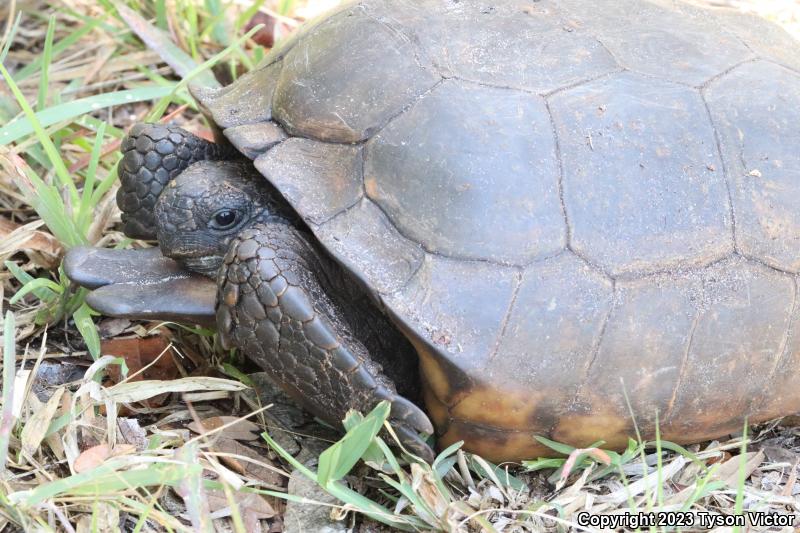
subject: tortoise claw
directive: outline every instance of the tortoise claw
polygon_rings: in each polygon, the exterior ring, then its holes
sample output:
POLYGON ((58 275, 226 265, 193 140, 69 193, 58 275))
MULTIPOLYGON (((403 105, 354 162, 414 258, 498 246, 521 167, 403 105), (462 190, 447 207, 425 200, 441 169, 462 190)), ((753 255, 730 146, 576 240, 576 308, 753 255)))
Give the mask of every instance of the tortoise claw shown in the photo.
POLYGON ((402 446, 408 451, 429 463, 433 462, 435 455, 433 449, 423 440, 415 430, 403 424, 393 424, 392 427, 396 434, 402 446))
POLYGON ((393 396, 391 399, 391 409, 390 418, 394 419, 418 432, 430 435, 434 433, 434 429, 432 424, 425 412, 416 405, 407 399, 401 396, 393 396))

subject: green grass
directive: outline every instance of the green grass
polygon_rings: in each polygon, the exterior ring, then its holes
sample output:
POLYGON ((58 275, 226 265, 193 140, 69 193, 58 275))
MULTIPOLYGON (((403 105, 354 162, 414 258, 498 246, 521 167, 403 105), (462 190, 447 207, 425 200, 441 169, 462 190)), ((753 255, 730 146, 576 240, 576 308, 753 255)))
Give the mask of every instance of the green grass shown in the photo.
MULTIPOLYGON (((4 171, 14 178, 17 187, 51 232, 65 248, 92 243, 93 218, 102 204, 108 201, 116 180, 116 167, 121 155, 116 151, 103 156, 103 147, 120 139, 120 131, 91 116, 96 110, 157 99, 144 121, 157 121, 174 102, 193 103, 186 90, 188 83, 197 78, 208 83, 214 82, 209 69, 237 52, 243 54, 243 44, 255 30, 232 39, 223 30, 223 16, 228 6, 217 1, 208 3, 209 12, 199 12, 192 1, 179 3, 182 8, 172 14, 173 18, 189 22, 192 57, 166 41, 160 50, 166 59, 184 63, 186 75, 176 82, 161 79, 137 88, 99 94, 64 102, 49 93, 49 73, 54 61, 90 31, 126 12, 124 5, 118 10, 106 3, 106 18, 90 20, 82 27, 54 43, 56 16, 49 16, 41 57, 13 75, 0 63, 0 72, 22 113, 0 129, 0 159, 4 171), (85 147, 88 164, 73 174, 62 154, 61 145, 69 137, 74 145, 85 147), (226 35, 219 50, 206 59, 199 55, 200 31, 208 27, 213 35, 226 35), (30 103, 17 83, 30 78, 38 78, 35 104, 30 103)), ((45 305, 36 316, 39 324, 58 322, 65 316, 72 317, 92 356, 98 358, 100 351, 99 338, 92 320, 93 312, 84 304, 85 290, 72 290, 62 271, 46 277, 33 278, 11 263, 6 265, 22 286, 9 303, 16 304, 29 293, 35 294, 45 305)), ((3 43, 3 51, 15 37, 16 25, 8 43, 3 43)), ((148 11, 146 6, 134 4, 134 7, 148 11)), ((163 14, 163 2, 155 7, 163 14)), ((127 20, 137 15, 132 9, 127 20)))

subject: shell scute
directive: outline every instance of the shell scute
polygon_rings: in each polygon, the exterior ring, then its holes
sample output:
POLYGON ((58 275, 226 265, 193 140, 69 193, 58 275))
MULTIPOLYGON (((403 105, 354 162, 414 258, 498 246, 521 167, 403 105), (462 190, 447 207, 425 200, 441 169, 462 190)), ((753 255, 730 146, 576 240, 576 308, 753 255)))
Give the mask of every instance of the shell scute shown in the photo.
POLYGON ((542 97, 517 91, 480 86, 449 79, 420 100, 408 111, 394 120, 366 145, 364 176, 367 195, 383 209, 404 235, 422 244, 427 250, 449 256, 516 264, 522 264, 557 253, 566 245, 566 230, 558 192, 558 170, 552 126, 542 97))
POLYGON ((734 217, 736 221, 736 243, 742 253, 759 259, 774 267, 796 273, 800 270, 800 140, 800 75, 772 63, 757 61, 739 67, 712 83, 705 94, 713 122, 720 137, 720 142, 731 185, 734 217))
POLYGON ((361 147, 326 143, 302 138, 291 138, 255 159, 255 166, 278 189, 304 219, 314 224, 320 224, 358 201, 362 195, 361 158, 361 147))
POLYGON ((677 2, 642 0, 601 0, 597 2, 587 2, 580 0, 559 0, 559 4, 568 16, 581 30, 594 35, 622 66, 636 72, 693 86, 699 86, 708 80, 754 55, 747 46, 734 35, 723 28, 713 17, 699 16, 676 9, 677 2))
POLYGON ((628 73, 622 73, 557 94, 550 101, 562 155, 564 201, 571 232, 571 249, 600 265, 612 276, 627 275, 706 265, 731 253, 733 249, 730 208, 725 178, 712 127, 700 95, 696 90, 628 73))
POLYGON ((328 141, 349 143, 364 140, 418 96, 433 86, 441 77, 418 59, 416 42, 399 25, 372 15, 366 8, 356 5, 349 10, 320 23, 313 33, 300 41, 289 51, 283 60, 284 65, 277 83, 273 105, 275 118, 292 134, 328 141))

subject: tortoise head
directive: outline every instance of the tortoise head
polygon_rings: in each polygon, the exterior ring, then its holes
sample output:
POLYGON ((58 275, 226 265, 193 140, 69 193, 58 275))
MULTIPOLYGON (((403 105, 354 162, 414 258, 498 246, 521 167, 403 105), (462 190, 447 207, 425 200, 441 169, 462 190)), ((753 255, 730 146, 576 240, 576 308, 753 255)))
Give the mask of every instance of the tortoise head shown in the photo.
MULTIPOLYGON (((214 278, 232 238, 252 223, 280 211, 272 199, 268 183, 253 167, 252 163, 241 161, 200 161, 191 165, 164 186, 146 220, 158 238, 160 250, 154 248, 121 250, 80 247, 69 250, 63 265, 68 276, 81 286, 92 289, 86 301, 95 309, 110 316, 155 319, 214 325, 217 286, 214 278)), ((145 210, 139 210, 136 214, 140 219, 145 210)))
POLYGON ((254 222, 270 216, 275 210, 267 184, 263 177, 257 173, 250 162, 238 161, 202 161, 193 164, 168 184, 160 194, 155 206, 155 219, 157 239, 163 255, 184 264, 188 269, 209 277, 215 277, 232 238, 254 222))

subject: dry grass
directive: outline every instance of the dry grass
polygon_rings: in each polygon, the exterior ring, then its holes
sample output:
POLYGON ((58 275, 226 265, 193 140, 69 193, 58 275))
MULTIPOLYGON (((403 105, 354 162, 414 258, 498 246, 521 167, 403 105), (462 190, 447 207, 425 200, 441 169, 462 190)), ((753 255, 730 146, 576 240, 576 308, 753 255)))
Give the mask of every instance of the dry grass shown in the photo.
MULTIPOLYGON (((332 514, 367 531, 378 531, 376 522, 354 516, 356 510, 398 527, 459 531, 552 531, 583 530, 575 522, 580 511, 609 515, 631 512, 686 511, 724 515, 747 509, 800 515, 800 486, 797 482, 800 437, 793 425, 760 427, 751 439, 733 438, 680 449, 662 441, 648 446, 633 441, 625 454, 559 448, 566 458, 497 467, 462 451, 448 450, 432 468, 403 454, 398 457, 375 435, 386 414, 378 409, 364 420, 352 419, 346 449, 351 451, 332 466, 336 476, 323 475, 334 453, 320 454, 330 443, 330 433, 307 419, 291 420, 289 407, 242 362, 221 351, 208 331, 93 317, 57 268, 64 246, 81 242, 105 247, 130 244, 117 229, 120 216, 114 204, 116 151, 124 129, 150 115, 154 100, 164 97, 164 118, 205 136, 209 133, 171 67, 139 41, 106 0, 72 0, 52 5, 40 0, 12 0, 0 8, 23 13, 14 31, 15 17, 0 17, 0 35, 12 39, 3 64, 42 123, 39 133, 29 128, 11 143, 0 138, 0 242, 3 328, 3 398, 0 425, 0 531, 195 531, 216 528, 238 531, 280 531, 288 473, 317 456, 322 464, 306 473, 342 501, 332 514), (126 104, 109 106, 107 102, 70 114, 62 104, 105 94, 131 96, 126 104), (257 436, 267 429, 276 443, 257 436), (362 454, 367 461, 349 469, 362 454), (49 16, 53 15, 52 35, 48 37, 49 16), (255 379, 260 395, 249 391, 255 379), (53 121, 41 118, 56 109, 53 121), (24 287, 31 292, 12 299, 24 287)), ((231 36, 242 35, 251 4, 236 2, 224 18, 230 25, 227 38, 215 29, 223 18, 212 15, 216 2, 131 0, 127 3, 159 22, 198 64, 232 45, 231 36)), ((733 8, 755 11, 800 35, 800 8, 796 2, 731 0, 733 8)), ((266 1, 263 9, 285 19, 287 30, 332 2, 266 1)), ((263 51, 251 41, 233 46, 214 72, 231 76, 248 68, 263 51)), ((23 114, 10 84, 0 82, 0 126, 23 114)))

